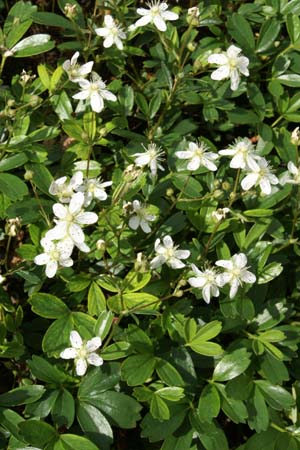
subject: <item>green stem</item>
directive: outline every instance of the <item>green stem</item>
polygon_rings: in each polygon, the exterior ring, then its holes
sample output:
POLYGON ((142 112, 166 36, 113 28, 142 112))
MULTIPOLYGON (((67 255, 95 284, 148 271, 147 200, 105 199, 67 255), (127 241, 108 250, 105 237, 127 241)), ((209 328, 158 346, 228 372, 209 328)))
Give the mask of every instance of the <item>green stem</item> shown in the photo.
POLYGON ((272 128, 276 126, 278 122, 279 123, 283 118, 283 116, 279 116, 271 125, 272 128))
POLYGON ((2 74, 5 64, 7 57, 6 58, 3 54, 2 57, 0 68, 0 79, 2 75, 2 74))

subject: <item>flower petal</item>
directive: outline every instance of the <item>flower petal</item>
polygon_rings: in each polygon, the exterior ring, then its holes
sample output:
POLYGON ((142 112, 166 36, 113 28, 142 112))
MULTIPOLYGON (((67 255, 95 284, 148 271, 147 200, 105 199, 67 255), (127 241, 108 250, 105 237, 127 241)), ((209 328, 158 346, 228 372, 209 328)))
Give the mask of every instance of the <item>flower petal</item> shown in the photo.
POLYGON ((94 352, 96 350, 101 346, 102 342, 100 337, 95 337, 87 341, 86 345, 86 349, 90 354, 90 352, 94 352))
POLYGON ((158 30, 163 32, 166 31, 167 27, 165 22, 162 16, 158 15, 155 15, 153 19, 153 22, 156 27, 158 30))
POLYGON ((221 80, 229 78, 230 74, 230 69, 229 65, 223 65, 216 70, 211 73, 211 78, 214 80, 221 80))
POLYGON ((92 212, 85 212, 81 213, 76 216, 76 222, 80 224, 81 225, 87 225, 96 223, 98 220, 98 216, 96 213, 92 212))
POLYGON ((97 367, 102 365, 104 361, 103 360, 99 355, 95 353, 91 353, 87 358, 88 363, 94 366, 98 366, 97 367))
POLYGON ((80 349, 82 347, 83 343, 82 339, 78 332, 74 330, 72 330, 70 334, 70 341, 73 348, 80 349))
POLYGON ((47 277, 49 278, 53 278, 54 277, 56 273, 58 268, 58 264, 57 261, 53 260, 51 260, 47 263, 45 272, 47 277))
POLYGON ((81 358, 79 358, 76 362, 76 372, 78 376, 82 376, 86 373, 87 367, 87 361, 85 359, 81 358))
POLYGON ((78 353, 76 349, 72 347, 68 348, 67 348, 60 353, 60 357, 64 359, 74 359, 76 358, 78 353))

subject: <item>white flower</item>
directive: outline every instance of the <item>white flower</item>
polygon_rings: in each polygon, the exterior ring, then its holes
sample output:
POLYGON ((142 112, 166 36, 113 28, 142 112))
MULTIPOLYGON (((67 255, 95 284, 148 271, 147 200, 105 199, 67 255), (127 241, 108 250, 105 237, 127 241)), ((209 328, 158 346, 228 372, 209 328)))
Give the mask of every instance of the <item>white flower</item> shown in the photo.
POLYGON ((155 240, 155 250, 157 255, 150 263, 150 268, 155 269, 159 267, 165 263, 170 267, 174 269, 179 269, 185 267, 185 264, 179 260, 183 259, 187 259, 190 255, 190 251, 186 250, 177 250, 178 246, 174 246, 172 238, 167 234, 163 239, 163 243, 162 245, 160 239, 155 240))
POLYGON ((73 242, 70 238, 66 238, 56 243, 46 237, 41 239, 40 243, 44 250, 44 253, 37 255, 34 259, 35 264, 40 265, 46 265, 46 269, 45 273, 48 278, 53 278, 55 275, 59 266, 65 267, 69 267, 73 265, 73 261, 70 257, 74 246, 73 242))
POLYGON ((73 82, 78 82, 85 78, 92 70, 92 68, 94 63, 95 62, 91 61, 80 66, 77 62, 77 60, 79 56, 79 52, 77 52, 72 56, 71 60, 67 60, 63 63, 62 68, 66 71, 68 75, 70 80, 73 82))
POLYGON ((90 204, 94 198, 100 201, 103 201, 107 199, 107 193, 105 192, 105 188, 112 185, 112 181, 108 181, 102 183, 100 179, 91 178, 84 181, 84 183, 76 190, 84 193, 84 206, 86 206, 90 205, 90 204))
POLYGON ((246 191, 250 189, 254 186, 259 185, 261 190, 263 194, 268 195, 270 194, 272 189, 271 185, 275 185, 279 183, 278 178, 273 174, 269 165, 265 158, 261 157, 258 161, 257 159, 256 167, 248 168, 248 174, 241 182, 242 189, 246 191))
POLYGON ((300 167, 296 167, 292 161, 289 161, 287 165, 288 168, 288 172, 285 172, 282 177, 281 176, 280 182, 282 185, 287 184, 295 184, 299 185, 300 183, 300 167))
POLYGON ((53 195, 58 196, 60 203, 69 203, 71 199, 75 192, 83 182, 83 172, 76 172, 70 180, 71 181, 67 182, 67 177, 65 176, 58 179, 52 182, 49 188, 49 193, 53 195))
POLYGON ((150 233, 151 229, 148 222, 153 222, 156 218, 156 216, 151 214, 147 213, 147 209, 146 205, 142 205, 139 200, 133 200, 132 204, 133 212, 134 215, 131 216, 129 220, 129 227, 134 230, 138 230, 136 229, 140 226, 145 233, 150 233))
POLYGON ((243 282, 251 284, 256 281, 256 276, 251 272, 247 270, 247 258, 244 253, 240 253, 232 256, 231 260, 219 260, 214 264, 225 269, 223 273, 217 275, 216 281, 218 286, 222 287, 226 284, 230 284, 230 298, 234 298, 238 290, 238 288, 243 282))
POLYGON ((150 23, 155 25, 159 31, 166 31, 167 27, 165 21, 172 21, 177 20, 179 16, 175 12, 167 11, 168 7, 167 3, 158 0, 154 0, 146 3, 149 8, 150 9, 140 8, 137 9, 137 13, 143 17, 139 18, 134 25, 136 29, 136 27, 144 26, 150 23))
POLYGON ((202 288, 202 294, 203 298, 208 305, 209 305, 211 296, 215 297, 219 296, 219 292, 217 280, 217 273, 212 269, 207 269, 202 272, 193 264, 191 266, 195 276, 188 279, 190 285, 195 288, 202 288))
POLYGON ((213 163, 219 156, 212 152, 207 151, 208 148, 203 142, 199 141, 198 143, 190 142, 186 151, 178 151, 174 154, 180 159, 185 159, 190 160, 187 165, 187 169, 193 171, 197 170, 201 167, 204 167, 211 171, 217 171, 217 166, 213 163))
POLYGON ((82 251, 89 251, 87 246, 84 243, 85 236, 81 227, 84 225, 90 225, 98 221, 98 215, 93 212, 84 212, 82 209, 84 202, 84 194, 78 191, 71 199, 70 204, 66 206, 60 203, 53 204, 53 211, 57 219, 53 219, 57 225, 46 233, 46 238, 53 240, 59 240, 67 237, 71 238, 74 244, 82 251))
POLYGON ((71 97, 80 100, 89 100, 92 110, 98 113, 102 111, 104 107, 104 100, 115 101, 117 100, 116 96, 108 90, 106 89, 106 85, 98 74, 92 71, 91 77, 91 81, 84 79, 80 80, 79 84, 81 91, 71 97))
POLYGON ((67 348, 60 353, 60 357, 64 359, 75 359, 76 372, 78 376, 83 376, 86 372, 88 364, 96 366, 101 366, 103 363, 103 359, 95 352, 101 345, 101 341, 100 337, 95 337, 90 340, 83 342, 81 337, 78 332, 73 330, 70 334, 70 342, 72 347, 67 348))
POLYGON ((215 211, 212 212, 211 215, 212 218, 216 223, 220 221, 226 217, 226 216, 230 211, 230 209, 226 207, 224 208, 219 208, 215 211))
POLYGON ((155 143, 150 143, 146 149, 144 146, 145 152, 143 153, 137 153, 132 156, 136 157, 135 162, 135 163, 138 167, 142 167, 149 166, 152 175, 154 178, 157 174, 157 170, 159 169, 163 171, 165 171, 164 170, 163 166, 159 163, 162 159, 161 156, 163 152, 160 147, 157 147, 155 143))
POLYGON ((208 57, 208 63, 212 64, 216 64, 220 66, 218 69, 212 72, 211 77, 214 80, 221 80, 230 78, 231 82, 231 88, 233 91, 237 90, 240 82, 240 73, 246 76, 249 76, 248 66, 249 64, 249 59, 244 56, 240 56, 241 49, 233 45, 231 45, 226 52, 220 53, 214 53, 208 57))
POLYGON ((111 15, 107 14, 104 18, 104 27, 95 29, 96 34, 105 38, 103 45, 106 48, 110 48, 114 43, 120 51, 123 47, 122 39, 126 39, 126 35, 120 26, 116 24, 116 23, 111 15))
POLYGON ((245 170, 246 166, 251 167, 256 167, 257 165, 256 161, 261 158, 259 156, 254 154, 254 147, 250 139, 246 138, 243 139, 239 138, 235 140, 234 144, 230 145, 227 149, 220 150, 219 154, 228 156, 232 157, 230 163, 230 167, 236 169, 240 168, 245 170))

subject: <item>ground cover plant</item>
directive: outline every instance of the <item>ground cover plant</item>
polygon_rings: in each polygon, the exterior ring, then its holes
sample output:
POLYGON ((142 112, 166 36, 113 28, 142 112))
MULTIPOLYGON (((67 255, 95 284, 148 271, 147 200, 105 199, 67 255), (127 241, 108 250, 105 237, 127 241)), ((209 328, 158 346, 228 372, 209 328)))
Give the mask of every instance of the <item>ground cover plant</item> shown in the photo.
POLYGON ((137 449, 184 450, 300 450, 299 394, 299 258, 300 168, 299 164, 300 80, 300 0, 282 0, 175 2, 119 0, 77 2, 73 0, 8 2, 1 2, 0 169, 1 262, 0 287, 0 448, 14 450, 133 450, 137 449))

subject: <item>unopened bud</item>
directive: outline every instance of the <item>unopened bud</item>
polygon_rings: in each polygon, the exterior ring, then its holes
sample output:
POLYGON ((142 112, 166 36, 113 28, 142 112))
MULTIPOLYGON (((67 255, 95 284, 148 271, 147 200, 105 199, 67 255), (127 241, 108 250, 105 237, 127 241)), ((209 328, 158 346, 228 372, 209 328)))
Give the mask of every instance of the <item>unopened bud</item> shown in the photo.
POLYGON ((6 281, 6 277, 5 277, 1 275, 0 276, 0 285, 4 283, 6 281))
POLYGON ((106 247, 106 242, 104 240, 100 239, 98 241, 97 239, 96 246, 97 250, 101 251, 105 251, 106 247))
POLYGON ((184 291, 183 290, 179 290, 174 293, 174 297, 178 297, 178 298, 183 296, 184 295, 184 291))
POLYGON ((13 237, 15 237, 20 228, 21 224, 21 222, 19 218, 17 216, 16 218, 10 219, 8 219, 6 224, 5 227, 5 232, 8 236, 13 237))
POLYGON ((300 136, 299 127, 296 127, 293 131, 291 135, 291 143, 298 146, 300 143, 300 136))
POLYGON ((198 26, 200 23, 200 13, 199 8, 195 6, 188 9, 187 16, 186 21, 187 19, 188 24, 190 24, 194 26, 198 26))
POLYGON ((29 181, 33 179, 34 173, 32 170, 26 170, 25 174, 24 175, 24 179, 27 181, 29 181))
POLYGON ((195 51, 196 47, 197 49, 197 44, 196 46, 195 42, 189 42, 187 46, 188 50, 191 52, 195 51))
POLYGON ((66 3, 65 7, 64 8, 64 14, 70 19, 72 19, 76 17, 77 13, 76 8, 77 10, 77 5, 75 4, 66 3))
POLYGON ((141 252, 140 251, 137 255, 136 262, 135 260, 134 266, 134 270, 137 272, 144 273, 148 271, 148 263, 147 259, 143 253, 141 252))
POLYGON ((172 197, 174 194, 174 190, 172 188, 168 188, 166 191, 166 196, 168 197, 172 197))
POLYGON ((222 188, 226 191, 230 190, 231 188, 231 184, 228 182, 223 182, 222 184, 222 188))

